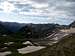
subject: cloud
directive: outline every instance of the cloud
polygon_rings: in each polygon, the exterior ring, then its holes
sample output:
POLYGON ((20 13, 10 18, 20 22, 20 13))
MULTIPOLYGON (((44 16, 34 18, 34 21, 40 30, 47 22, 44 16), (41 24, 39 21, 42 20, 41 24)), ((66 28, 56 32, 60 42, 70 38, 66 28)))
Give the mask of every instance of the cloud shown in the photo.
POLYGON ((72 2, 64 0, 63 1, 61 0, 56 0, 56 2, 55 3, 51 3, 55 1, 53 1, 48 4, 50 5, 49 10, 50 13, 48 13, 52 16, 51 17, 53 16, 53 18, 62 18, 66 19, 75 20, 74 18, 75 16, 74 17, 75 13, 75 2, 72 2), (52 10, 52 8, 53 8, 53 9, 52 10))
POLYGON ((48 0, 31 0, 38 3, 48 3, 50 1, 48 0))
POLYGON ((65 0, 71 2, 75 2, 75 0, 65 0))
MULTIPOLYGON (((37 19, 38 22, 49 22, 47 23, 52 22, 57 22, 61 23, 62 20, 62 24, 64 22, 71 22, 75 20, 75 0, 1 0, 1 3, 0 4, 3 4, 1 5, 0 6, 0 11, 3 11, 7 13, 8 12, 12 12, 10 13, 16 14, 20 16, 21 15, 23 15, 23 17, 29 16, 31 19, 28 20, 31 22, 33 21, 34 23, 36 20, 33 20, 31 17, 33 16, 34 19, 36 19, 37 16, 38 18, 37 19), (40 19, 43 18, 42 20, 40 19)), ((27 20, 26 17, 25 19, 27 20)))
POLYGON ((3 11, 8 13, 9 12, 10 12, 15 9, 14 5, 6 1, 2 3, 1 4, 0 9, 4 10, 3 11))
MULTIPOLYGON (((45 13, 46 15, 46 11, 48 8, 48 3, 46 4, 40 4, 36 2, 34 2, 30 0, 24 0, 24 2, 16 1, 14 4, 14 1, 12 1, 14 5, 16 8, 14 11, 16 13, 17 11, 19 15, 20 14, 27 15, 25 14, 29 15, 27 14, 31 15, 35 15, 33 16, 38 15, 36 16, 43 15, 43 17, 45 13)), ((11 2, 10 0, 9 2, 11 2)))

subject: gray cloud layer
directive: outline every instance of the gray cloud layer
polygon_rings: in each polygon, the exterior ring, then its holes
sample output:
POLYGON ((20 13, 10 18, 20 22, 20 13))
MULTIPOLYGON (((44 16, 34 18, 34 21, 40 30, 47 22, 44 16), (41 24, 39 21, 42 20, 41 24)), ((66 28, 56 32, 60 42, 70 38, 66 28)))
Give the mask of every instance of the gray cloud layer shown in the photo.
POLYGON ((31 0, 39 3, 48 3, 49 0, 31 0))
MULTIPOLYGON (((0 0, 1 4, 3 1, 7 1, 12 4, 13 4, 15 8, 12 12, 16 13, 20 14, 19 13, 23 14, 27 15, 25 14, 30 15, 35 15, 33 16, 37 15, 38 16, 39 15, 48 16, 48 20, 49 19, 53 21, 52 19, 53 19, 57 21, 59 18, 59 21, 63 19, 65 19, 63 20, 69 19, 69 22, 71 20, 75 20, 75 0, 24 0, 24 2, 20 1, 22 0, 17 1, 19 0, 0 0)), ((1 7, 0 10, 1 11, 3 11, 1 7)))

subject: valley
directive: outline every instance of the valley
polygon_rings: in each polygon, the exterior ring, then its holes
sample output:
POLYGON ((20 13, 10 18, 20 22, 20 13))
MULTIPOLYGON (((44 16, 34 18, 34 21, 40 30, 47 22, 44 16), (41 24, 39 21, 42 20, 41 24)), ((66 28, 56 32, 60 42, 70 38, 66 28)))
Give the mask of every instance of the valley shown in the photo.
POLYGON ((54 56, 58 56, 58 55, 60 56, 62 53, 62 56, 67 55, 69 56, 74 55, 74 45, 75 41, 74 43, 75 37, 74 39, 75 35, 75 30, 74 32, 75 28, 73 27, 66 27, 66 30, 64 25, 63 29, 61 25, 53 24, 49 24, 51 25, 47 24, 43 25, 39 24, 40 25, 30 24, 26 24, 29 26, 24 26, 18 31, 13 32, 8 30, 4 30, 7 29, 5 26, 0 26, 0 29, 4 29, 0 32, 1 33, 0 36, 0 56, 34 56, 32 55, 41 56, 49 56, 53 55, 54 56), (65 52, 69 52, 70 53, 69 55, 65 52), (39 28, 36 27, 40 26, 39 27, 39 28), (73 46, 70 46, 71 45, 73 46))

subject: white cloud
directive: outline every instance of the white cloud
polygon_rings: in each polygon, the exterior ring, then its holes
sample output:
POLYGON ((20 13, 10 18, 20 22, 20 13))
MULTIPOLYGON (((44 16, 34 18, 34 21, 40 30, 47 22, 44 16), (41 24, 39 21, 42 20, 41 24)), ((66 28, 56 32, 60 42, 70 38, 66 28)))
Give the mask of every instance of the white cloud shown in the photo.
POLYGON ((33 6, 31 7, 38 8, 36 9, 41 8, 48 8, 48 4, 41 4, 35 3, 31 5, 33 6))
POLYGON ((6 1, 2 3, 1 4, 0 8, 3 9, 4 12, 8 13, 14 10, 15 9, 14 5, 6 1))

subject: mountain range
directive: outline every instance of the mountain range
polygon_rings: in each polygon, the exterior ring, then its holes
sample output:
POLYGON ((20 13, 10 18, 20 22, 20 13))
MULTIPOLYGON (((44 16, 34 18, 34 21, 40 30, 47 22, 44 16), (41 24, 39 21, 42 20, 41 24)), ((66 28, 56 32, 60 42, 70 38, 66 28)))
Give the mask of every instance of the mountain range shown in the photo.
POLYGON ((31 35, 35 37, 37 36, 38 37, 43 37, 47 35, 45 34, 51 33, 56 29, 60 29, 72 27, 75 27, 75 21, 69 25, 62 25, 50 23, 51 24, 30 24, 32 23, 29 24, 23 23, 9 22, 1 22, 0 20, 0 34, 3 34, 10 33, 8 34, 12 33, 16 33, 14 32, 19 33, 24 33, 21 35, 28 34, 30 31, 31 33, 31 35))

